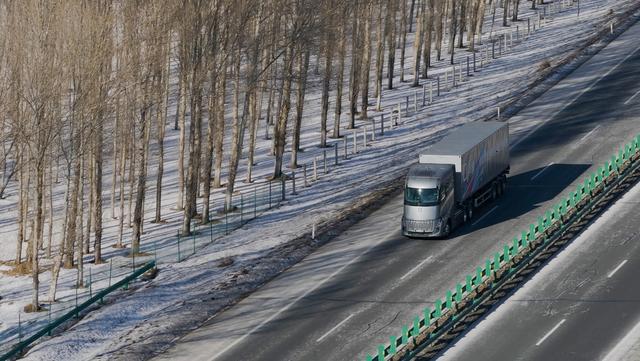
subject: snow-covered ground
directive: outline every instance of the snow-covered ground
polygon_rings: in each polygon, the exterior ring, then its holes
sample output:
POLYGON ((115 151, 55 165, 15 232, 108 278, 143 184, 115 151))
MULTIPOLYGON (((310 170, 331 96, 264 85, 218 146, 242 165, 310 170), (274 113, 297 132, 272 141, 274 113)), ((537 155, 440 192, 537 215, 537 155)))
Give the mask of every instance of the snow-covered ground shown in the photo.
MULTIPOLYGON (((322 224, 355 211, 371 197, 392 186, 416 158, 416 153, 442 136, 451 128, 466 122, 495 115, 497 107, 509 101, 514 94, 521 94, 539 78, 540 64, 548 60, 553 67, 609 22, 611 8, 617 15, 636 3, 632 0, 592 0, 580 2, 580 18, 573 7, 555 15, 525 40, 522 36, 527 17, 538 20, 526 6, 522 6, 522 21, 507 28, 495 26, 492 33, 520 31, 520 36, 513 35, 513 47, 481 69, 477 58, 479 72, 468 78, 463 71, 464 82, 451 89, 450 65, 445 61, 435 62, 426 87, 439 75, 443 92, 434 102, 425 107, 421 106, 422 89, 418 93, 418 112, 411 105, 397 127, 389 129, 389 110, 410 95, 412 101, 416 89, 396 79, 397 89, 383 91, 383 106, 386 119, 384 136, 369 137, 366 150, 362 144, 363 125, 372 123, 358 120, 359 154, 352 155, 352 140, 349 136, 349 160, 343 160, 343 140, 339 140, 340 166, 333 167, 333 150, 329 150, 329 174, 324 174, 321 161, 322 150, 317 148, 320 101, 320 90, 317 79, 312 81, 307 94, 301 139, 303 149, 299 163, 311 165, 314 158, 320 156, 319 179, 311 183, 312 173, 309 169, 310 187, 304 187, 298 170, 297 196, 290 195, 292 182, 287 182, 287 199, 280 208, 267 211, 249 224, 225 236, 223 217, 210 235, 210 229, 203 229, 195 240, 196 255, 177 264, 177 232, 182 214, 174 209, 177 191, 177 132, 168 130, 162 212, 165 223, 145 225, 143 250, 149 252, 148 260, 156 253, 161 263, 159 277, 127 293, 121 292, 111 297, 105 306, 87 316, 70 330, 35 347, 29 355, 33 359, 76 359, 113 358, 134 342, 141 343, 150 334, 163 332, 180 335, 266 281, 313 250, 318 245, 302 237, 310 233, 314 224, 322 224), (444 72, 449 71, 448 84, 444 83, 444 72)), ((0 275, 0 352, 18 339, 18 318, 37 326, 45 325, 49 316, 45 313, 25 315, 18 312, 30 299, 30 278, 0 275)), ((100 265, 86 265, 85 280, 91 271, 92 292, 108 284, 110 266, 115 279, 131 272, 132 259, 125 256, 128 251, 111 248, 117 234, 117 220, 111 218, 109 193, 111 178, 106 168, 104 258, 113 262, 100 265)), ((15 255, 16 222, 15 217, 15 184, 6 200, 0 200, 0 261, 11 261, 15 255)), ((272 170, 272 159, 266 155, 271 142, 261 139, 265 128, 261 127, 254 177, 259 185, 238 183, 238 188, 251 205, 256 185, 263 198, 267 191, 264 179, 272 170)), ((58 300, 53 306, 54 314, 75 305, 75 270, 61 270, 58 300)), ((63 212, 64 187, 61 182, 54 205, 56 212, 63 212)), ((154 192, 156 154, 152 154, 149 195, 154 192)), ((181 258, 193 252, 193 239, 183 240, 181 258)), ((41 273, 43 298, 47 293, 50 271, 41 273)), ((155 208, 152 197, 147 197, 146 219, 151 219, 155 208)), ((536 124, 519 124, 515 130, 515 135, 525 132, 536 124)), ((466 65, 467 51, 457 50, 456 60, 466 65)), ((413 62, 409 48, 406 64, 406 78, 410 80, 409 68, 413 62)), ((223 192, 215 190, 213 205, 220 206, 223 192)), ((79 300, 86 299, 89 289, 80 289, 79 300)), ((379 121, 380 115, 371 106, 370 116, 379 121)), ((54 240, 60 236, 59 224, 54 224, 54 240)), ((488 33, 491 27, 489 18, 484 30, 488 33)), ((241 172, 246 168, 246 159, 242 159, 241 172)), ((250 205, 245 217, 254 214, 250 205)), ((11 267, 3 265, 0 271, 8 271, 11 267)), ((154 348, 161 348, 167 345, 148 345, 154 348)), ((406 44, 413 44, 411 34, 406 44)))

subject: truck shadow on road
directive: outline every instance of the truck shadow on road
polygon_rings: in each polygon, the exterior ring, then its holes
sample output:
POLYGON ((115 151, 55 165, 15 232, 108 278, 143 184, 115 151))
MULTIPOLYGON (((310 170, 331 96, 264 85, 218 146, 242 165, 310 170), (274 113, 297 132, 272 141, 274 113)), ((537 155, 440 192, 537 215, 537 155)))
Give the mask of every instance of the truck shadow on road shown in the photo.
POLYGON ((540 208, 540 210, 528 216, 531 222, 535 222, 538 216, 542 215, 552 204, 545 205, 545 203, 552 200, 561 194, 565 194, 574 190, 572 186, 582 181, 583 173, 592 165, 588 164, 551 164, 551 165, 508 176, 507 187, 504 195, 495 202, 488 202, 475 212, 474 218, 471 222, 455 231, 453 236, 460 236, 510 220, 514 219, 540 208))

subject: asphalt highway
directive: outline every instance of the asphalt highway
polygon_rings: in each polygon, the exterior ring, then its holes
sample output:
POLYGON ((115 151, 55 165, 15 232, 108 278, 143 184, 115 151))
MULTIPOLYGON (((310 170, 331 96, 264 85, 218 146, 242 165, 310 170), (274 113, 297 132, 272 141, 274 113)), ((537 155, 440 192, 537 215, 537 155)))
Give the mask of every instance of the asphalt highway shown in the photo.
MULTIPOLYGON (((640 36, 640 26, 636 25, 508 122, 512 125, 511 171, 506 193, 502 198, 476 213, 473 220, 446 240, 425 240, 404 238, 400 233, 402 196, 396 197, 329 243, 233 307, 217 315, 200 328, 184 337, 157 358, 167 360, 346 360, 363 359, 367 352, 373 353, 378 343, 388 342, 388 335, 396 334, 436 298, 441 297, 468 273, 556 202, 568 186, 581 182, 585 175, 611 156, 618 146, 640 132, 640 124, 634 114, 640 110, 640 96, 634 96, 640 89, 640 52, 637 40, 640 36), (533 131, 520 131, 523 125, 532 125, 533 131)), ((502 351, 498 348, 486 359, 516 359, 520 352, 543 336, 523 326, 518 336, 529 343, 508 348, 514 357, 497 357, 502 351)), ((577 319, 566 317, 566 321, 542 345, 556 345, 559 351, 570 353, 570 348, 562 348, 561 336, 579 338, 563 334, 577 319)), ((630 255, 610 284, 631 280, 640 263, 630 255)), ((550 329, 564 317, 558 316, 544 321, 537 318, 536 330, 550 329)), ((601 263, 603 274, 621 263, 623 255, 610 256, 610 263, 601 263)), ((618 299, 636 298, 640 293, 621 287, 618 299)), ((487 348, 497 337, 488 336, 474 346, 487 348)), ((603 309, 607 303, 589 303, 589 309, 603 309)), ((586 351, 591 345, 586 341, 582 341, 586 351)), ((608 322, 603 316, 597 322, 608 322)), ((541 302, 539 312, 546 307, 541 302)))
POLYGON ((640 271, 640 214, 636 209, 640 204, 640 185, 637 185, 611 208, 566 249, 553 259, 523 287, 506 300, 456 344, 444 353, 442 360, 601 360, 606 358, 615 347, 640 321, 640 287, 637 282, 640 271))

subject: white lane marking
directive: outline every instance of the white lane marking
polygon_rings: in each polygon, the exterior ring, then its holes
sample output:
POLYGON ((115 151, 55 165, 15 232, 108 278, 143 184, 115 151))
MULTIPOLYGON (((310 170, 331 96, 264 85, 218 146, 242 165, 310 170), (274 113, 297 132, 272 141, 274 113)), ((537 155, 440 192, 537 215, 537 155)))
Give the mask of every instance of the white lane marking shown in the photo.
POLYGON ((400 278, 402 280, 404 279, 413 273, 418 269, 425 263, 431 259, 431 256, 429 256, 414 267, 400 278))
POLYGON ((328 331, 315 341, 318 342, 320 342, 325 338, 330 335, 330 334, 341 326, 345 323, 356 314, 351 314, 346 318, 328 331))
POLYGON ((624 102, 624 105, 628 104, 629 102, 639 94, 640 94, 640 90, 637 91, 637 92, 624 102))
POLYGON ((216 359, 232 348, 237 344, 251 335, 285 311, 300 300, 315 290, 341 272, 347 267, 359 259, 363 255, 367 253, 371 249, 378 245, 381 241, 371 245, 363 252, 359 254, 334 272, 301 295, 296 298, 291 302, 276 312, 256 326, 229 344, 209 360, 214 360, 216 359))
POLYGON ((541 127, 554 117, 576 101, 577 99, 592 88, 604 78, 617 68, 629 58, 635 54, 640 49, 640 45, 630 53, 623 59, 601 76, 590 84, 587 88, 584 89, 568 102, 549 117, 538 125, 533 128, 530 132, 521 137, 514 143, 510 145, 510 148, 513 149, 519 144, 537 131, 541 127))
POLYGON ((625 259, 614 269, 607 275, 607 278, 611 278, 618 270, 626 264, 628 260, 625 259))
POLYGON ((536 343, 536 346, 538 346, 541 344, 553 333, 567 320, 565 319, 563 319, 557 324, 546 334, 536 343))
POLYGON ((472 226, 474 226, 478 223, 480 222, 491 213, 497 209, 498 207, 496 204, 491 210, 487 211, 484 215, 479 218, 473 223, 472 222, 472 226))
POLYGON ((551 162, 536 174, 532 177, 531 178, 530 180, 533 180, 543 173, 546 169, 554 164, 554 162, 551 162))
POLYGON ((583 136, 580 140, 581 142, 588 138, 588 137, 600 127, 600 125, 598 125, 589 132, 583 136))

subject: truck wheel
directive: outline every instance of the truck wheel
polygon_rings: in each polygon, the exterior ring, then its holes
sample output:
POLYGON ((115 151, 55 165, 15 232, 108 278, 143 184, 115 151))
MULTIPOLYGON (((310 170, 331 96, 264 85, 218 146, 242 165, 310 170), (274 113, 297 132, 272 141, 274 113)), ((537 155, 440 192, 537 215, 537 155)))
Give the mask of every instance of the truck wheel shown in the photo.
POLYGON ((448 237, 451 231, 451 222, 448 220, 445 225, 444 227, 445 227, 442 233, 443 237, 448 237))

